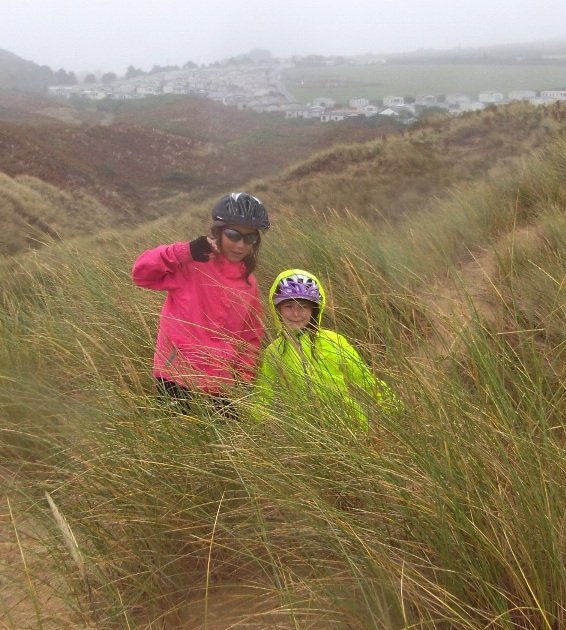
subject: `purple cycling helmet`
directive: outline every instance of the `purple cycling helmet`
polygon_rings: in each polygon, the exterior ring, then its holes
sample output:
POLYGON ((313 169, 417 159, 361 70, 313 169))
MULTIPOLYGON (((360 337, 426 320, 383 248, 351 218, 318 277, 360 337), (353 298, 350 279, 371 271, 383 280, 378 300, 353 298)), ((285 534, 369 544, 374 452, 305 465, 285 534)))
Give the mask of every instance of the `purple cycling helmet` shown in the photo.
POLYGON ((282 278, 278 283, 272 298, 275 306, 284 301, 291 299, 298 300, 298 299, 310 301, 316 304, 320 305, 323 300, 318 284, 314 279, 306 275, 300 274, 295 274, 282 278))

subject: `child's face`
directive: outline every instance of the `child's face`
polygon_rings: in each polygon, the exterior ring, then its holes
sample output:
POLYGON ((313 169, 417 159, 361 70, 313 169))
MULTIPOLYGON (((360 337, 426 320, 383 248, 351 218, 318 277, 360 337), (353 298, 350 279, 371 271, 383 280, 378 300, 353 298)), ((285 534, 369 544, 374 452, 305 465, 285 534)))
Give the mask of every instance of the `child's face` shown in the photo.
POLYGON ((296 330, 303 330, 310 322, 314 307, 313 302, 306 300, 291 300, 282 301, 277 307, 283 322, 289 329, 296 330))
POLYGON ((240 262, 251 253, 255 240, 259 240, 259 234, 256 229, 245 226, 235 226, 229 225, 222 229, 219 244, 219 248, 227 259, 231 262, 240 262), (252 238, 252 242, 245 241, 252 238))

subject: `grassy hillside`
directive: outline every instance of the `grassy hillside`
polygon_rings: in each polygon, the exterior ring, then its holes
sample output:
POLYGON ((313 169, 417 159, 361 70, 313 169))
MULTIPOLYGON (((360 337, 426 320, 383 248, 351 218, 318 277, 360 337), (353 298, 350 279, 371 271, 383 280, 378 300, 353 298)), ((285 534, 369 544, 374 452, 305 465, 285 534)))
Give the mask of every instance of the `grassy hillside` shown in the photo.
POLYGON ((90 107, 74 108, 37 98, 35 111, 32 97, 21 99, 13 97, 0 99, 5 105, 4 118, 13 122, 0 122, 0 171, 11 177, 30 175, 70 193, 93 196, 115 216, 111 225, 128 221, 132 226, 167 213, 163 200, 184 193, 186 203, 194 203, 212 195, 216 196, 240 187, 250 179, 275 174, 317 152, 340 143, 364 143, 396 130, 391 125, 378 129, 349 125, 328 126, 285 122, 281 117, 236 111, 204 99, 147 99, 137 105, 118 106, 99 111, 90 107))
POLYGON ((4 254, 15 254, 30 248, 37 248, 46 243, 78 236, 85 236, 120 225, 122 222, 105 206, 92 197, 79 193, 71 194, 34 177, 22 175, 14 179, 0 173, 0 217, 3 227, 0 237, 0 252, 4 254))
POLYGON ((288 266, 307 267, 322 278, 330 301, 323 322, 351 338, 376 374, 388 382, 404 402, 402 413, 387 415, 374 405, 370 435, 360 435, 348 421, 348 407, 316 397, 299 406, 290 391, 259 423, 246 391, 233 394, 240 422, 223 424, 204 406, 187 415, 160 402, 152 389, 151 362, 162 295, 134 287, 129 276, 132 262, 143 248, 202 232, 208 203, 138 228, 69 241, 2 261, 0 291, 0 453, 6 489, 0 521, 3 554, 0 617, 8 628, 52 628, 94 626, 109 628, 350 628, 371 629, 426 628, 474 630, 557 629, 566 625, 564 544, 566 413, 564 276, 566 255, 566 167, 563 110, 518 109, 492 111, 446 123, 436 122, 387 143, 337 149, 286 171, 283 178, 254 182, 271 203, 273 227, 265 237, 257 275, 264 298, 274 275, 288 266), (385 173, 401 192, 444 172, 422 191, 422 204, 388 221, 379 217, 385 173))
POLYGON ((36 127, 53 123, 64 122, 72 125, 91 124, 100 124, 109 118, 103 112, 91 107, 81 107, 70 101, 58 100, 39 94, 16 92, 0 92, 0 121, 9 123, 13 123, 36 127))
POLYGON ((480 114, 475 113, 453 118, 426 118, 403 133, 386 137, 362 146, 341 146, 319 153, 299 164, 294 165, 277 177, 265 179, 253 187, 256 192, 272 204, 283 204, 306 210, 316 202, 317 211, 333 210, 339 212, 346 210, 356 215, 370 219, 394 219, 404 214, 411 214, 451 194, 453 190, 510 166, 566 134, 566 121, 563 107, 537 108, 522 103, 501 108, 493 108, 480 114))
MULTIPOLYGON (((0 123, 0 141, 7 150, 0 153, 0 170, 11 177, 29 174, 71 194, 96 198, 110 218, 107 226, 132 225, 192 207, 232 189, 248 187, 276 207, 286 205, 309 209, 312 197, 324 200, 324 207, 340 211, 346 209, 362 217, 396 217, 423 207, 432 198, 445 196, 450 187, 466 183, 521 158, 564 134, 563 112, 559 107, 535 108, 524 103, 454 118, 426 119, 405 132, 354 125, 299 124, 276 117, 236 111, 199 99, 147 99, 131 106, 117 105, 103 114, 113 116, 112 124, 67 125, 54 121, 47 125, 0 123)), ((96 212, 89 232, 102 227, 96 212)), ((27 217, 35 211, 27 208, 27 217)))

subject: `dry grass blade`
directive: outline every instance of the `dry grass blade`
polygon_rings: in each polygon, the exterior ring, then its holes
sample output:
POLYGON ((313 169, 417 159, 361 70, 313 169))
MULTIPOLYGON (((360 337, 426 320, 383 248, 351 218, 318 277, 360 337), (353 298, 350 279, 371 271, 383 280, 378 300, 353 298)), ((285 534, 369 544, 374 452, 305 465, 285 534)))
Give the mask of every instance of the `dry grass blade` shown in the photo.
POLYGON ((91 588, 86 566, 75 537, 69 525, 50 495, 46 492, 45 494, 56 524, 62 535, 64 543, 77 567, 85 588, 89 601, 91 601, 91 588))

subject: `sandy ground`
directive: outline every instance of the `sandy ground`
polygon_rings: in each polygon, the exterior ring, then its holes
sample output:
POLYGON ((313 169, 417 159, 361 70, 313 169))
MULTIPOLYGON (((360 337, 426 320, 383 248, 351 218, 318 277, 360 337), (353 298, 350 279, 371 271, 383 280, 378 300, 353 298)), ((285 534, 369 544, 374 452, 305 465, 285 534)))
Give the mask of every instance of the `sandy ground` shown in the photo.
MULTIPOLYGON (((85 604, 85 614, 78 614, 65 602, 65 595, 69 590, 49 568, 50 560, 37 532, 33 531, 29 519, 14 488, 14 477, 0 470, 0 484, 3 489, 0 499, 0 630, 75 630, 91 628, 104 629, 111 627, 91 617, 85 604)), ((333 630, 350 626, 332 624, 322 619, 320 612, 308 617, 297 618, 277 598, 265 591, 247 586, 229 585, 215 585, 209 592, 190 595, 176 610, 170 610, 159 619, 150 619, 141 611, 135 613, 136 621, 134 626, 125 620, 111 626, 112 630, 122 627, 131 630, 278 630, 304 629, 315 630, 333 630)))
POLYGON ((45 570, 45 549, 30 531, 26 515, 21 513, 21 503, 13 489, 14 477, 5 471, 0 471, 0 486, 3 490, 0 500, 0 628, 23 630, 40 628, 61 630, 73 628, 85 628, 84 624, 78 625, 72 621, 70 612, 64 601, 55 594, 49 574, 45 570))

